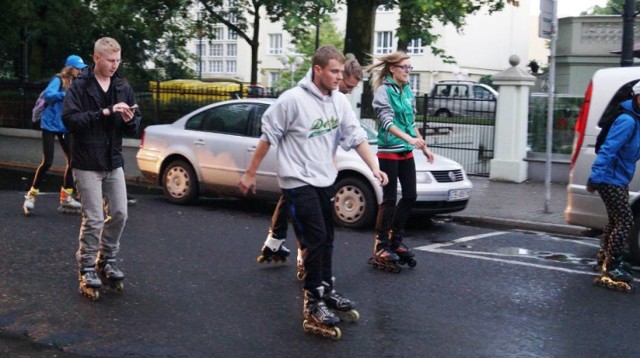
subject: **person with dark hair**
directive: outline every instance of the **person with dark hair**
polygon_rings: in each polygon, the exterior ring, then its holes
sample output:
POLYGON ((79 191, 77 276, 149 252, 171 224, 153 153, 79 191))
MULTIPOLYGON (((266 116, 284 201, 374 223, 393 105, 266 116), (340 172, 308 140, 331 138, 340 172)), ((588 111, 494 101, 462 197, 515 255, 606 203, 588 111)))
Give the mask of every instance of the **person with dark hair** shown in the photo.
MULTIPOLYGON (((281 195, 272 216, 272 222, 266 239, 257 258, 258 263, 271 262, 284 262, 290 254, 290 250, 283 245, 287 237, 287 224, 288 216, 286 215, 288 208, 283 197, 281 195)), ((346 59, 342 78, 339 82, 338 89, 341 93, 350 94, 358 85, 362 79, 363 71, 361 66, 355 58, 351 57, 346 59)), ((300 280, 304 279, 304 262, 305 251, 298 239, 298 253, 297 257, 298 277, 300 280)), ((312 75, 310 70, 308 76, 312 75)))
POLYGON ((377 153, 380 169, 389 175, 389 184, 383 188, 383 201, 379 206, 375 229, 374 255, 368 262, 376 268, 397 272, 401 271, 398 265, 406 263, 411 267, 415 266, 414 253, 403 242, 404 227, 417 196, 415 163, 413 151, 415 147, 421 150, 430 164, 434 161, 434 156, 415 128, 415 100, 409 84, 409 74, 412 69, 410 55, 399 51, 376 58, 377 62, 368 67, 368 72, 377 72, 373 80, 373 106, 378 120, 377 153), (399 180, 402 191, 402 198, 397 201, 397 188, 399 180))
POLYGON ((77 187, 83 207, 78 250, 76 254, 81 292, 96 301, 99 297, 99 288, 103 285, 103 281, 119 291, 123 289, 124 274, 117 265, 116 258, 120 250, 120 239, 128 216, 126 184, 123 167, 122 140, 124 135, 134 136, 138 131, 140 125, 141 117, 132 88, 117 72, 121 59, 121 47, 114 38, 104 37, 96 41, 93 55, 94 65, 84 70, 73 83, 64 101, 62 119, 72 135, 72 168, 77 187), (108 212, 104 211, 108 203, 108 212))
POLYGON ((632 87, 633 98, 623 101, 620 105, 620 113, 609 129, 604 141, 598 150, 596 156, 587 185, 587 190, 592 193, 598 192, 605 206, 609 222, 605 226, 600 249, 597 255, 596 260, 601 268, 601 275, 594 279, 594 283, 606 287, 631 291, 633 278, 629 265, 624 260, 625 247, 630 239, 633 222, 633 212, 629 203, 629 184, 634 176, 637 162, 640 158, 640 102, 640 81, 632 87))
POLYGON ((37 169, 30 189, 24 197, 23 210, 25 215, 30 215, 35 207, 35 202, 45 175, 53 163, 54 157, 55 139, 57 139, 65 155, 66 163, 62 186, 60 190, 60 203, 58 208, 59 212, 79 214, 81 210, 81 204, 74 197, 74 185, 72 173, 70 166, 70 152, 68 131, 61 119, 63 99, 73 80, 86 66, 82 58, 76 55, 71 55, 66 59, 64 68, 50 81, 44 92, 44 98, 47 104, 41 116, 40 125, 42 136, 43 157, 42 161, 37 169))
POLYGON ((341 332, 335 325, 340 321, 335 312, 349 312, 354 320, 359 317, 352 301, 341 296, 335 291, 332 265, 334 233, 332 211, 332 199, 335 193, 333 185, 337 176, 337 169, 333 160, 339 145, 346 150, 354 148, 383 186, 387 183, 387 175, 380 171, 368 145, 366 133, 355 116, 345 95, 337 91, 344 67, 344 56, 333 46, 322 46, 315 52, 312 62, 312 74, 300 81, 298 85, 282 94, 262 116, 262 135, 246 171, 237 185, 243 194, 256 191, 256 171, 272 145, 277 147, 278 172, 277 177, 294 226, 301 242, 308 253, 304 261, 304 268, 307 274, 304 280, 304 330, 340 338, 341 332))

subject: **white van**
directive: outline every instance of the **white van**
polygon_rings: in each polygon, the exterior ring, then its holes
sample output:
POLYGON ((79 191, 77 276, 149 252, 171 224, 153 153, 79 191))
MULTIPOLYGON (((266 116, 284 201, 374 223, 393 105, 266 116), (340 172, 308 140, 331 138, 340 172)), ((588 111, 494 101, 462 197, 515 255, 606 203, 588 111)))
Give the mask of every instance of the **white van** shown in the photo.
MULTIPOLYGON (((565 221, 570 224, 601 230, 607 222, 606 210, 602 201, 598 195, 589 193, 586 189, 586 185, 595 157, 595 146, 596 138, 600 130, 599 122, 601 118, 610 116, 617 112, 618 106, 623 100, 631 98, 631 89, 640 79, 640 67, 625 67, 599 70, 594 74, 585 94, 585 99, 576 123, 573 154, 571 160, 571 166, 569 182, 567 189, 567 204, 564 214, 565 221)), ((640 263, 640 168, 637 167, 636 174, 629 186, 630 194, 630 200, 634 216, 634 223, 630 248, 634 259, 640 263)))

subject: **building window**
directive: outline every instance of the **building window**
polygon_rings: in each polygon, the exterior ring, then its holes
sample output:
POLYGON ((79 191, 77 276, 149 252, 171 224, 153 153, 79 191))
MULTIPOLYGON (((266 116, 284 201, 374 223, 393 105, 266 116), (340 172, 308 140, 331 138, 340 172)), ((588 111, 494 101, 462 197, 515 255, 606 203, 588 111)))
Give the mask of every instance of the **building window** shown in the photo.
POLYGON ((282 40, 282 34, 269 34, 269 43, 268 54, 273 55, 278 55, 283 53, 282 40))
POLYGON ((213 40, 218 41, 224 40, 224 28, 222 27, 217 27, 212 29, 212 33, 211 35, 213 40))
POLYGON ((268 83, 268 87, 272 88, 277 86, 280 80, 280 73, 278 72, 269 72, 268 83))
POLYGON ((234 31, 229 29, 228 32, 228 39, 231 40, 237 40, 238 36, 237 32, 234 31))
POLYGON ((237 56, 237 44, 227 44, 227 56, 233 57, 237 56))
POLYGON ((213 60, 209 61, 209 72, 212 73, 222 73, 223 71, 223 61, 219 60, 213 60))
POLYGON ((235 74, 237 71, 237 62, 234 60, 230 60, 226 61, 226 73, 231 73, 235 74))
POLYGON ((409 42, 407 49, 407 53, 412 54, 421 54, 424 52, 424 48, 422 46, 421 39, 414 39, 409 42))
POLYGON ((375 54, 387 54, 393 52, 392 37, 392 31, 383 31, 381 32, 376 32, 375 54))
POLYGON ((214 57, 222 57, 223 55, 224 46, 221 44, 212 44, 210 47, 209 52, 209 56, 214 57))
POLYGON ((409 76, 409 84, 411 89, 415 96, 419 93, 420 87, 420 74, 418 73, 411 73, 409 76))

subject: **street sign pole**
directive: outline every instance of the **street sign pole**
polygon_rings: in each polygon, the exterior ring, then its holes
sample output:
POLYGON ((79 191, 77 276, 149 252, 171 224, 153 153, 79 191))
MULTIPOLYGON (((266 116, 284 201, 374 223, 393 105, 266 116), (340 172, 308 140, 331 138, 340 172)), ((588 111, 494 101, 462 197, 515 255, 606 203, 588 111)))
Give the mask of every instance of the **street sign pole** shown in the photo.
POLYGON ((557 22, 557 0, 541 0, 540 28, 539 33, 540 37, 551 39, 550 61, 547 84, 548 99, 547 106, 547 120, 546 143, 546 159, 545 182, 546 193, 545 194, 545 213, 551 213, 550 209, 551 183, 551 167, 553 132, 553 121, 554 105, 555 83, 556 47, 558 20, 557 22))

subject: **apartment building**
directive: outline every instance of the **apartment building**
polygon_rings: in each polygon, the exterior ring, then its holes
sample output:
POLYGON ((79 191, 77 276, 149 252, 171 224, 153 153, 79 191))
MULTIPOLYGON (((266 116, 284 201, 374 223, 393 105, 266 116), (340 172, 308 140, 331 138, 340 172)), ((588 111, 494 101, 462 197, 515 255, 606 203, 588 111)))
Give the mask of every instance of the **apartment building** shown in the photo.
MULTIPOLYGON (((459 34, 452 26, 442 26, 434 29, 441 37, 436 44, 457 60, 455 64, 447 64, 440 58, 431 54, 430 47, 424 47, 420 40, 412 41, 407 52, 411 55, 414 68, 410 79, 413 90, 421 94, 429 91, 434 83, 441 80, 462 79, 477 81, 481 76, 494 74, 509 67, 508 57, 516 53, 521 59, 521 66, 526 66, 528 59, 530 18, 529 13, 529 0, 521 0, 519 8, 507 5, 503 11, 489 15, 487 10, 466 18, 467 24, 459 34)), ((228 78, 246 82, 250 81, 251 50, 244 40, 221 24, 216 29, 216 39, 199 38, 191 41, 190 50, 197 54, 199 60, 192 67, 204 78, 228 78)), ((280 58, 291 51, 291 35, 282 29, 281 23, 271 23, 264 12, 261 17, 258 82, 262 85, 270 88, 278 81, 282 73, 290 70, 289 66, 284 65, 280 58)), ((374 47, 373 54, 378 55, 394 52, 397 47, 396 29, 398 21, 398 9, 386 10, 380 6, 376 13, 375 31, 372 35, 374 47)), ((346 10, 343 4, 332 18, 338 30, 344 33, 346 25, 346 10)))

